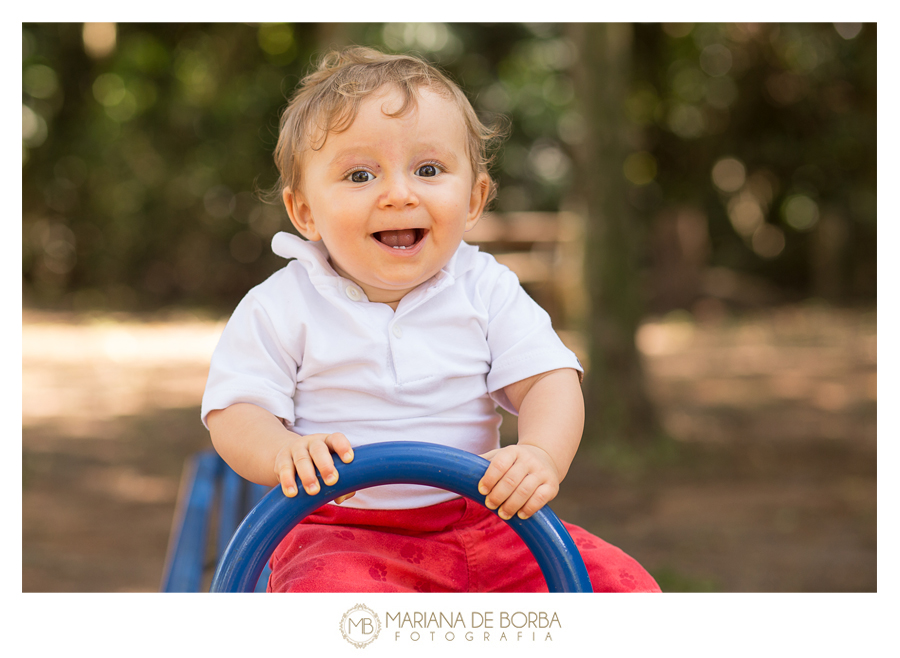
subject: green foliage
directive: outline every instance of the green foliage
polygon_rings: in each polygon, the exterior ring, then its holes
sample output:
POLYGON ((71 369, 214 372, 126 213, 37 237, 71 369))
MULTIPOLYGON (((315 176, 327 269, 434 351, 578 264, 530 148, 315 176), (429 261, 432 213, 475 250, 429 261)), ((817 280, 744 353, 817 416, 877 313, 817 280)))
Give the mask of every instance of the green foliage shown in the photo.
POLYGON ((876 186, 876 26, 829 24, 723 24, 636 25, 632 89, 625 101, 637 135, 631 173, 631 201, 649 223, 667 211, 702 217, 708 225, 710 264, 756 274, 798 297, 815 294, 839 301, 855 298, 875 299, 876 186))
MULTIPOLYGON (((312 61, 328 47, 360 43, 397 51, 415 50, 440 65, 464 87, 480 113, 510 117, 512 129, 494 172, 501 186, 496 210, 555 210, 571 202, 573 177, 571 149, 583 139, 584 121, 574 108, 577 89, 571 72, 579 57, 565 24, 118 24, 114 29, 47 23, 23 24, 23 281, 26 303, 84 307, 156 307, 174 302, 228 306, 282 263, 267 247, 273 233, 289 228, 282 209, 262 203, 255 192, 273 185, 277 176, 271 159, 281 107, 312 61)), ((875 26, 837 27, 830 25, 709 25, 634 26, 632 84, 623 103, 632 126, 633 153, 617 166, 648 241, 658 217, 691 209, 701 213, 709 236, 710 263, 752 272, 801 294, 875 295, 875 26)), ((649 256, 644 267, 658 267, 649 256)))
MULTIPOLYGON (((175 302, 231 306, 244 292, 283 263, 268 251, 268 241, 276 231, 290 228, 282 208, 262 203, 257 192, 274 185, 277 175, 270 156, 277 137, 279 111, 311 62, 329 46, 365 43, 390 50, 418 50, 444 67, 470 92, 480 110, 509 112, 516 124, 510 143, 511 154, 528 153, 533 141, 546 140, 557 106, 533 102, 544 93, 557 97, 548 82, 565 61, 534 51, 533 43, 560 44, 559 39, 538 37, 524 26, 451 26, 439 24, 243 25, 116 25, 112 32, 112 48, 102 53, 103 39, 76 24, 23 24, 23 274, 26 302, 81 307, 152 307, 175 302), (510 80, 501 81, 497 70, 509 71, 510 80)), ((535 186, 533 179, 543 180, 514 157, 498 170, 501 184, 508 188, 500 208, 556 208, 562 188, 557 178, 535 186)))

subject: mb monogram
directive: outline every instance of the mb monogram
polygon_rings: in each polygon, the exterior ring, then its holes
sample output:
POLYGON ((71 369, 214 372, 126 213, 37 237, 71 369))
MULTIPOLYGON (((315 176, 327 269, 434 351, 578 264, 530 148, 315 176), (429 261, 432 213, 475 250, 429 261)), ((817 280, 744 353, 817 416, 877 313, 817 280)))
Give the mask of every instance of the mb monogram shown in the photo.
POLYGON ((343 615, 340 624, 340 629, 344 639, 358 648, 363 648, 375 640, 381 630, 381 621, 376 613, 363 604, 357 604, 343 615))

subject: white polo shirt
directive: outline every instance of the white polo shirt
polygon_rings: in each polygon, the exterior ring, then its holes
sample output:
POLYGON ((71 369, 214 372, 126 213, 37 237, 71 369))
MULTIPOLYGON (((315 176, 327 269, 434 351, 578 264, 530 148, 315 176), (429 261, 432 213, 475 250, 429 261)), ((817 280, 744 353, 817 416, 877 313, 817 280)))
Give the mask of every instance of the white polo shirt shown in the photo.
MULTIPOLYGON (((298 434, 342 432, 354 446, 397 440, 423 441, 456 447, 479 455, 499 447, 499 406, 516 413, 502 389, 507 385, 558 368, 582 369, 574 354, 566 348, 553 330, 549 316, 522 289, 515 274, 478 248, 462 243, 447 265, 435 276, 404 296, 395 312, 388 304, 369 302, 359 286, 335 273, 322 242, 307 242, 283 231, 272 239, 273 252, 292 261, 248 293, 229 319, 213 355, 200 413, 205 426, 208 412, 240 402, 252 403, 271 412, 298 434)), ((349 507, 380 509, 418 508, 452 499, 456 494, 430 487, 403 484, 368 488, 343 504, 349 507)))

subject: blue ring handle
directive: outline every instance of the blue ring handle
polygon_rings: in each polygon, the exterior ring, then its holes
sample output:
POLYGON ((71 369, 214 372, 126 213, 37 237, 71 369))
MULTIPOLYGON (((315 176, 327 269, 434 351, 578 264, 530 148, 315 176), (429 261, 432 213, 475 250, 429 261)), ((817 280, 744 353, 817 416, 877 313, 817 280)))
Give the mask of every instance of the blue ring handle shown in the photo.
MULTIPOLYGON (((373 486, 403 483, 433 486, 453 492, 482 504, 485 499, 476 488, 487 469, 488 461, 476 455, 454 448, 421 442, 396 441, 362 446, 354 450, 354 459, 348 465, 334 459, 340 477, 335 486, 323 486, 316 496, 306 494, 301 485, 297 496, 288 499, 277 486, 264 497, 242 522, 223 554, 212 580, 211 592, 252 592, 268 559, 281 541, 297 523, 323 505, 342 495, 373 486)), ((545 506, 526 521, 515 517, 506 522, 521 537, 536 559, 551 592, 591 592, 592 588, 585 565, 569 533, 549 507, 545 506)))

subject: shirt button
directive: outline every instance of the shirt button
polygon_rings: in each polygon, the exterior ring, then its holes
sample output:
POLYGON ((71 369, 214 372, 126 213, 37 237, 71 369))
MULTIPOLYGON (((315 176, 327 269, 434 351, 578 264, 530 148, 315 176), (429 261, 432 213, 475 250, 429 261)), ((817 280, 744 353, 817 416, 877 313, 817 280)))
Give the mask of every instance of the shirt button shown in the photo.
POLYGON ((345 290, 347 297, 353 301, 358 301, 361 297, 361 293, 356 287, 348 286, 345 290))
POLYGON ((397 338, 402 338, 403 333, 402 328, 398 325, 394 325, 392 329, 392 331, 393 335, 397 338))

